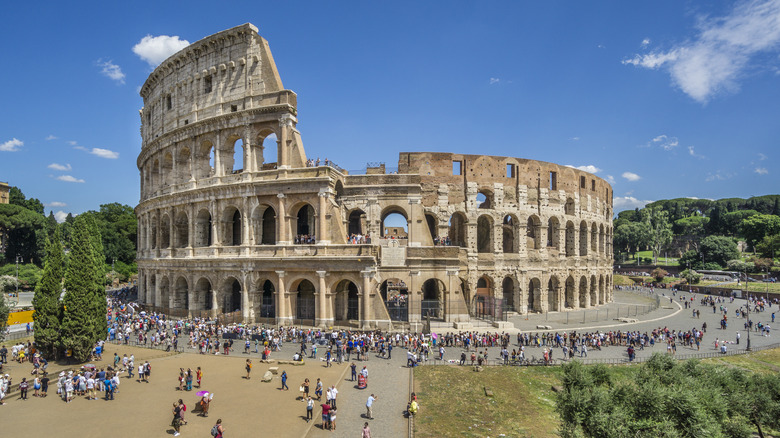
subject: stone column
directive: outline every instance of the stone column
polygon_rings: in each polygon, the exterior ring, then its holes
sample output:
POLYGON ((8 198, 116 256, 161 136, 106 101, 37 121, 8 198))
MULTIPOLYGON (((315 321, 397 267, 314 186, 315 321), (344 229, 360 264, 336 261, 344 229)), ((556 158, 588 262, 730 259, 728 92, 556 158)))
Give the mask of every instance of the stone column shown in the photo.
POLYGON ((249 292, 250 288, 250 280, 249 271, 242 270, 242 280, 241 302, 242 316, 244 323, 249 322, 250 314, 249 292))
POLYGON ((188 289, 187 293, 188 295, 188 317, 192 319, 193 311, 198 310, 197 305, 195 293, 195 279, 194 275, 190 275, 187 277, 188 289))
MULTIPOLYGON (((212 287, 211 300, 211 315, 210 315, 212 318, 217 316, 218 310, 218 303, 219 305, 218 296, 218 289, 215 289, 213 284, 210 286, 212 287)), ((219 280, 218 279, 217 284, 219 284, 219 280)))
POLYGON ((284 279, 285 275, 285 271, 275 271, 278 276, 278 284, 276 310, 276 321, 278 325, 291 324, 293 318, 287 309, 287 299, 286 297, 287 293, 284 279))
POLYGON ((420 246, 422 243, 420 237, 418 234, 419 228, 417 224, 416 218, 418 217, 418 210, 421 203, 421 198, 410 198, 409 201, 410 206, 409 210, 408 231, 407 246, 420 246))
POLYGON ((325 278, 328 273, 325 271, 316 271, 318 278, 319 276, 317 302, 317 320, 315 324, 320 327, 327 327, 329 322, 328 318, 326 290, 326 282, 325 278))
POLYGON ((290 242, 287 235, 286 224, 286 215, 285 200, 286 196, 282 193, 277 194, 278 202, 278 208, 277 225, 278 235, 276 240, 277 244, 288 245, 290 242))
POLYGON ((463 299, 460 293, 456 292, 459 288, 457 287, 458 273, 458 269, 448 269, 446 273, 448 277, 448 284, 447 286, 448 292, 445 298, 445 306, 444 310, 445 314, 445 321, 451 322, 452 321, 460 321, 463 311, 458 304, 463 301, 463 299))
POLYGON ((320 191, 318 195, 319 199, 318 216, 318 226, 316 231, 317 245, 327 245, 331 243, 327 220, 327 210, 329 193, 326 189, 325 191, 320 191))
POLYGON ((410 271, 409 274, 410 281, 408 287, 408 318, 409 322, 419 322, 421 319, 421 296, 418 292, 417 278, 420 274, 420 271, 410 271))
POLYGON ((169 207, 169 231, 169 237, 168 248, 172 250, 169 252, 170 256, 173 256, 173 248, 175 247, 174 243, 175 217, 175 211, 174 207, 169 207))
POLYGON ((362 328, 365 329, 369 328, 373 326, 373 315, 371 305, 371 281, 374 276, 374 271, 367 270, 369 271, 362 271, 361 274, 363 278, 363 286, 362 290, 363 302, 362 328))
MULTIPOLYGON (((190 204, 188 219, 188 243, 187 248, 191 250, 194 246, 195 234, 195 223, 197 219, 197 209, 195 204, 190 204)), ((190 251, 190 256, 192 256, 192 251, 190 251)))
POLYGON ((293 125, 294 117, 288 114, 283 114, 279 120, 280 134, 278 140, 277 169, 285 169, 290 167, 288 147, 289 137, 289 132, 293 125))
POLYGON ((218 203, 213 198, 210 203, 211 225, 211 233, 212 237, 211 242, 211 246, 216 246, 221 245, 222 239, 221 241, 219 230, 220 216, 217 210, 218 203))
POLYGON ((214 164, 215 172, 214 176, 220 177, 224 175, 224 169, 222 168, 221 149, 222 144, 221 139, 220 131, 218 129, 216 132, 216 141, 214 145, 214 164))

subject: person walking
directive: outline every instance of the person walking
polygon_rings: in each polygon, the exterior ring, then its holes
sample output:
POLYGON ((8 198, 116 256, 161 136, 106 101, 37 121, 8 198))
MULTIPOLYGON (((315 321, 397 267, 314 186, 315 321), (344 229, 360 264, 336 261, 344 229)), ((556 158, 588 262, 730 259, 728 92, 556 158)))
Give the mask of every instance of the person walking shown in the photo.
POLYGON ((171 425, 174 429, 174 436, 179 436, 180 434, 181 417, 180 414, 181 408, 178 402, 173 402, 173 417, 171 425))
POLYGON ((355 381, 357 378, 357 374, 356 365, 353 361, 350 366, 351 370, 351 381, 355 381))
POLYGON ((23 400, 27 400, 27 396, 29 385, 26 378, 22 378, 22 379, 19 385, 20 395, 20 399, 23 400))
POLYGON ((222 425, 222 420, 218 419, 216 423, 212 428, 211 435, 214 437, 218 438, 222 438, 224 435, 224 428, 222 425))
POLYGON ((373 420, 373 413, 372 409, 374 401, 378 398, 373 394, 372 394, 368 397, 366 405, 367 412, 366 410, 366 415, 368 419, 373 420))
POLYGON ((335 387, 333 384, 330 390, 331 396, 331 405, 334 410, 337 408, 336 405, 336 400, 338 392, 338 391, 335 387))
POLYGON ((252 365, 251 359, 247 358, 246 361, 245 370, 246 368, 246 377, 245 377, 247 380, 251 378, 250 376, 252 365))
POLYGON ((201 381, 203 374, 201 367, 198 367, 196 373, 197 383, 199 389, 201 386, 201 381))
POLYGON ((280 390, 289 390, 289 388, 287 384, 287 375, 286 371, 283 371, 281 377, 281 386, 280 390))
POLYGON ((365 422, 363 427, 362 430, 362 438, 371 438, 371 431, 368 422, 365 422))
POLYGON ((306 420, 307 424, 310 420, 313 420, 313 410, 314 402, 313 400, 309 395, 306 400, 307 405, 306 408, 306 420))

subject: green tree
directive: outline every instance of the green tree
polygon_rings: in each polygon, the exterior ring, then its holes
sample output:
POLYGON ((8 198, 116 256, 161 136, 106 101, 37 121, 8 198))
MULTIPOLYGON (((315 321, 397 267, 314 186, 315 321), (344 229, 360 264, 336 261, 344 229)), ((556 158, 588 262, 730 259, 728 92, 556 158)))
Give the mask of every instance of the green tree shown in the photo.
POLYGON ((755 246, 762 257, 773 259, 776 255, 780 255, 780 234, 777 234, 769 236, 765 236, 763 240, 755 246))
POLYGON ((137 250, 136 246, 137 236, 137 219, 132 207, 116 203, 100 205, 100 211, 90 211, 85 214, 93 217, 100 230, 105 258, 105 262, 109 264, 116 260, 131 264, 135 259, 137 250))
MULTIPOLYGON (((98 296, 103 288, 102 283, 96 282, 99 269, 95 262, 99 256, 95 253, 93 238, 90 234, 90 225, 86 217, 78 216, 74 221, 72 229, 70 254, 64 282, 66 291, 63 301, 63 313, 61 325, 61 336, 63 347, 67 349, 72 349, 73 357, 78 361, 83 362, 89 358, 94 342, 98 340, 96 334, 100 332, 100 324, 105 325, 105 317, 100 318, 103 322, 96 320, 94 299, 98 296)), ((106 315, 104 306, 102 315, 106 315)))
POLYGON ((644 209, 643 218, 647 228, 647 240, 649 245, 653 252, 654 260, 654 264, 658 263, 657 259, 662 249, 671 243, 673 235, 672 232, 672 227, 669 221, 667 212, 659 208, 644 209))
POLYGON ((41 264, 43 245, 39 244, 46 241, 44 227, 45 220, 44 216, 19 205, 9 204, 0 204, 0 233, 3 237, 3 242, 0 242, 0 247, 5 248, 5 258, 7 262, 14 263, 17 255, 22 257, 25 262, 41 264))
POLYGON ((93 294, 90 301, 92 308, 93 320, 95 321, 94 334, 96 339, 105 339, 107 335, 107 324, 106 320, 107 302, 106 294, 104 285, 107 269, 101 235, 97 223, 94 218, 89 215, 84 218, 87 223, 90 237, 90 243, 92 247, 93 263, 95 267, 93 280, 98 287, 93 288, 93 294))
POLYGON ((54 234, 53 238, 47 241, 46 254, 42 278, 36 288, 33 300, 35 331, 35 341, 43 356, 49 358, 55 358, 60 336, 59 332, 61 315, 60 297, 62 290, 62 282, 65 271, 64 260, 64 254, 59 230, 57 229, 54 234))
POLYGON ((59 228, 58 224, 54 215, 50 210, 50 214, 46 218, 46 226, 45 224, 46 232, 46 237, 53 240, 55 231, 59 228))
POLYGON ((0 341, 5 339, 8 317, 10 312, 10 308, 7 302, 6 298, 4 294, 0 293, 0 341))
POLYGON ((721 267, 726 266, 728 261, 739 258, 740 254, 736 244, 732 238, 721 236, 708 236, 702 240, 700 247, 700 252, 703 263, 714 263, 721 267))
POLYGON ((710 219, 704 216, 698 215, 691 215, 693 216, 684 217, 675 221, 673 228, 678 235, 685 236, 690 242, 694 249, 698 251, 699 243, 700 239, 704 236, 706 229, 710 219))
POLYGON ((758 214, 749 217, 743 220, 740 225, 740 235, 745 238, 746 242, 756 251, 756 244, 762 241, 766 236, 780 233, 780 217, 772 215, 758 214))
POLYGON ((703 276, 695 271, 691 269, 686 269, 680 273, 680 277, 686 280, 690 284, 696 284, 700 282, 703 276))

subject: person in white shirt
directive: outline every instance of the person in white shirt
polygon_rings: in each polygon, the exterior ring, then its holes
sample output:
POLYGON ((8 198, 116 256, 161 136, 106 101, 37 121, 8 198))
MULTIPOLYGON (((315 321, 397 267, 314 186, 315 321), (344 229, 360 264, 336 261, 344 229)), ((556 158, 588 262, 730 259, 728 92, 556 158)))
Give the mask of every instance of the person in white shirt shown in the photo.
POLYGON ((95 379, 91 376, 86 380, 86 385, 88 393, 88 400, 95 400, 97 399, 96 395, 95 386, 95 379))
POLYGON ((336 400, 338 392, 334 384, 329 391, 331 395, 331 405, 333 409, 337 409, 336 406, 336 400))

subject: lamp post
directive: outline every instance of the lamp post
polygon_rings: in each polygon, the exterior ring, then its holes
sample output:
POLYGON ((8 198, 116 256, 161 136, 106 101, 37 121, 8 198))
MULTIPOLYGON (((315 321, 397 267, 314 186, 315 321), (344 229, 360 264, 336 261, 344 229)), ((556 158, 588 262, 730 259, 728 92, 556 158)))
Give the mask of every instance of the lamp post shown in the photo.
POLYGON ((747 267, 745 267, 745 275, 746 279, 745 288, 746 292, 747 310, 747 319, 748 323, 747 338, 747 346, 746 351, 752 351, 751 347, 750 334, 752 328, 750 322, 750 311, 749 288, 749 278, 747 272, 747 267))

